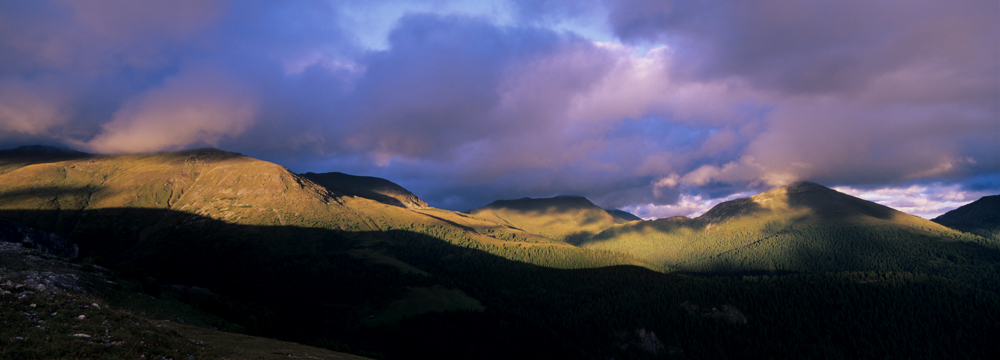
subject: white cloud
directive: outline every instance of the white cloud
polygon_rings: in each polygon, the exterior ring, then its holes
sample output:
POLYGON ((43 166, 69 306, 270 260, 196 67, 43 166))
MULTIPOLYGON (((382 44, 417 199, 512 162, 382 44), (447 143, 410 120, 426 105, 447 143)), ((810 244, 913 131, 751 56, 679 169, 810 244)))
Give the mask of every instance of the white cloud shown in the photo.
POLYGON ((685 216, 691 218, 702 215, 716 205, 725 201, 752 196, 756 192, 741 192, 723 198, 707 199, 701 195, 682 194, 676 204, 668 205, 642 204, 622 208, 626 211, 646 220, 650 220, 678 216, 685 216))
POLYGON ((934 184, 930 185, 912 185, 908 187, 887 187, 872 189, 863 189, 844 186, 832 188, 844 193, 887 206, 906 213, 928 219, 932 219, 946 212, 979 199, 984 196, 994 195, 986 192, 961 190, 960 185, 945 185, 934 184))

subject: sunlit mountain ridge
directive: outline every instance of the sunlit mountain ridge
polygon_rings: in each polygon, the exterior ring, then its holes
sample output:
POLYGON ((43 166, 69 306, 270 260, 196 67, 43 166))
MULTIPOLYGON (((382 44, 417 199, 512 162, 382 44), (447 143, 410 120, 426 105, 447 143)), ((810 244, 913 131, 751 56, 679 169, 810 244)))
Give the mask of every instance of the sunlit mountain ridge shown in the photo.
MULTIPOLYGON (((886 333, 918 352, 941 355, 989 353, 985 340, 975 337, 971 347, 962 347, 965 337, 946 337, 941 348, 923 348, 926 339, 939 337, 934 328, 950 324, 951 315, 934 313, 945 303, 970 320, 966 330, 995 328, 998 313, 981 310, 998 308, 998 241, 962 232, 808 182, 798 183, 747 198, 720 204, 696 219, 680 217, 643 221, 614 210, 604 210, 583 197, 502 200, 466 213, 435 209, 404 188, 385 179, 334 173, 296 174, 279 165, 216 149, 129 155, 97 155, 35 147, 0 153, 0 218, 76 242, 82 261, 113 269, 121 284, 143 284, 136 289, 157 294, 196 287, 219 296, 209 305, 189 301, 192 311, 210 313, 251 333, 363 354, 387 354, 385 358, 410 358, 414 353, 451 358, 660 358, 671 350, 693 358, 714 358, 718 353, 770 355, 782 354, 802 336, 815 337, 830 329, 851 329, 847 337, 816 340, 850 354, 879 353, 878 346, 857 341, 886 333), (888 325, 908 322, 898 309, 921 314, 920 334, 893 333, 883 326, 861 327, 859 308, 888 325), (825 328, 808 317, 829 310, 839 315, 825 328), (766 333, 785 335, 773 346, 764 341, 766 333), (833 311, 815 297, 842 305, 833 311), (862 296, 880 299, 874 303, 853 301, 862 296), (952 298, 972 296, 956 304, 952 298), (449 339, 463 337, 461 345, 449 339)), ((806 347, 795 352, 816 357, 820 350, 806 347)))

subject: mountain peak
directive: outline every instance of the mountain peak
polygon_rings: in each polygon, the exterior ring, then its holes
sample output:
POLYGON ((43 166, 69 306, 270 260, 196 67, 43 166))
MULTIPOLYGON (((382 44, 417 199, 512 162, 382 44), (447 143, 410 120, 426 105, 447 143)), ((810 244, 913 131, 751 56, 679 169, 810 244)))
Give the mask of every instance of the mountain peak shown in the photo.
POLYGON ((583 236, 597 233, 616 224, 627 222, 631 219, 613 213, 599 207, 584 197, 578 196, 558 196, 547 198, 525 198, 513 200, 498 200, 478 209, 472 210, 468 213, 474 216, 545 236, 553 239, 567 241, 583 236))
POLYGON ((385 179, 375 177, 350 175, 338 172, 325 173, 319 174, 310 172, 300 175, 335 193, 351 196, 356 196, 373 200, 386 204, 407 208, 425 208, 430 206, 412 193, 401 186, 385 179))
POLYGON ((813 216, 829 219, 836 219, 854 217, 872 217, 882 219, 890 219, 899 212, 890 208, 868 201, 845 194, 816 183, 807 181, 800 181, 787 186, 774 189, 751 197, 733 200, 718 204, 700 217, 699 219, 712 223, 724 221, 732 218, 766 212, 797 210, 809 210, 813 216))
POLYGON ((540 211, 545 210, 562 212, 579 209, 588 208, 599 208, 585 197, 568 195, 561 195, 548 198, 531 198, 527 197, 519 199, 509 200, 497 200, 479 209, 473 210, 476 211, 483 209, 507 209, 519 211, 540 211))
POLYGON ((813 191, 832 190, 832 189, 817 183, 809 181, 799 181, 788 185, 784 187, 786 190, 791 192, 796 191, 813 191))
POLYGON ((984 237, 991 238, 1000 239, 1000 204, 1000 195, 993 195, 991 196, 985 196, 971 203, 962 206, 933 219, 932 221, 950 228, 979 235, 984 237))

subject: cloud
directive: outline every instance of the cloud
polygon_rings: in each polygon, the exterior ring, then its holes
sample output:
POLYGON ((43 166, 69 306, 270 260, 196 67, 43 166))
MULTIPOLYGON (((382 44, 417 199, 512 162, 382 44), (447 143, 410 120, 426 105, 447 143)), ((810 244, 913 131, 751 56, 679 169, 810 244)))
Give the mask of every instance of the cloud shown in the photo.
POLYGON ((625 207, 622 209, 642 218, 648 220, 678 216, 683 216, 691 218, 697 217, 703 214, 719 203, 739 198, 751 196, 756 192, 744 191, 745 192, 734 193, 725 197, 715 198, 711 198, 707 196, 698 194, 682 194, 674 203, 670 204, 659 205, 650 203, 644 204, 640 203, 625 207))
POLYGON ((737 76, 744 77, 760 86, 790 93, 821 93, 855 91, 884 75, 906 68, 934 65, 946 69, 974 69, 963 76, 994 68, 998 51, 993 36, 999 27, 996 21, 997 3, 972 0, 949 2, 865 1, 855 0, 832 3, 824 1, 773 0, 751 3, 738 2, 710 3, 674 1, 623 0, 611 2, 610 20, 617 34, 627 41, 665 41, 687 49, 681 60, 699 75, 718 77, 737 76))
POLYGON ((0 145, 6 147, 40 142, 66 144, 97 152, 155 151, 214 146, 281 163, 297 171, 336 171, 384 177, 400 183, 437 206, 466 210, 503 198, 581 194, 607 207, 642 206, 646 214, 697 213, 703 204, 800 180, 857 188, 909 188, 912 184, 981 185, 1000 171, 1000 49, 996 45, 998 5, 992 2, 838 2, 769 0, 753 4, 614 0, 481 3, 461 0, 425 2, 229 2, 220 0, 188 3, 95 1, 2 2, 0 11, 0 145))
POLYGON ((892 187, 858 188, 846 186, 833 188, 841 192, 890 207, 900 211, 927 219, 932 219, 954 209, 983 197, 996 194, 986 191, 979 191, 964 189, 959 185, 945 185, 939 184, 912 185, 904 187, 892 187))
POLYGON ((72 70, 94 75, 113 73, 127 67, 150 70, 170 64, 172 55, 190 48, 208 45, 201 36, 205 30, 216 23, 225 10, 225 0, 196 1, 192 0, 173 1, 157 0, 141 2, 84 0, 73 1, 5 2, 0 18, 0 49, 7 53, 0 62, 5 70, 72 70))
POLYGON ((51 128, 67 123, 70 118, 70 110, 66 102, 65 95, 60 91, 51 89, 49 84, 30 83, 16 79, 8 81, 0 81, 0 128, 6 129, 4 133, 0 133, 0 137, 9 136, 29 136, 34 137, 48 135, 51 128))
POLYGON ((91 140, 80 145, 92 150, 103 153, 131 153, 181 149, 194 144, 216 145, 223 136, 236 137, 252 125, 256 111, 253 95, 244 90, 234 78, 226 75, 224 70, 208 67, 189 70, 167 80, 161 88, 152 89, 127 102, 113 117, 111 121, 102 125, 102 131, 91 140))

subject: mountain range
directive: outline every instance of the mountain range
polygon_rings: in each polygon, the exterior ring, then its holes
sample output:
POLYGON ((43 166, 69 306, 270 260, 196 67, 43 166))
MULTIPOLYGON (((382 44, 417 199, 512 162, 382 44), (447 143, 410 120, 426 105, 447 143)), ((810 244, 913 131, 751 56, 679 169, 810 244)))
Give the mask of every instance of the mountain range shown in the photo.
POLYGON ((73 260, 109 269, 121 286, 107 294, 135 290, 165 301, 174 295, 188 312, 214 316, 215 326, 370 356, 393 358, 433 357, 530 358, 711 358, 793 353, 810 357, 917 354, 921 357, 995 355, 988 333, 1000 333, 1000 246, 997 196, 988 197, 928 221, 806 181, 750 197, 721 203, 699 217, 642 220, 624 211, 602 209, 583 197, 500 200, 465 213, 433 208, 409 191, 389 180, 333 172, 296 174, 279 165, 216 149, 133 155, 97 155, 37 146, 0 151, 0 218, 26 229, 71 241, 80 251, 73 260), (951 326, 972 335, 938 336, 939 326, 951 326), (212 301, 194 301, 186 292, 202 288, 212 301), (900 326, 915 326, 913 331, 889 332, 900 326), (817 312, 837 317, 817 322, 817 312), (887 344, 913 345, 905 352, 887 344), (908 318, 926 314, 918 326, 908 318), (944 306, 952 310, 946 314, 933 313, 944 306))

